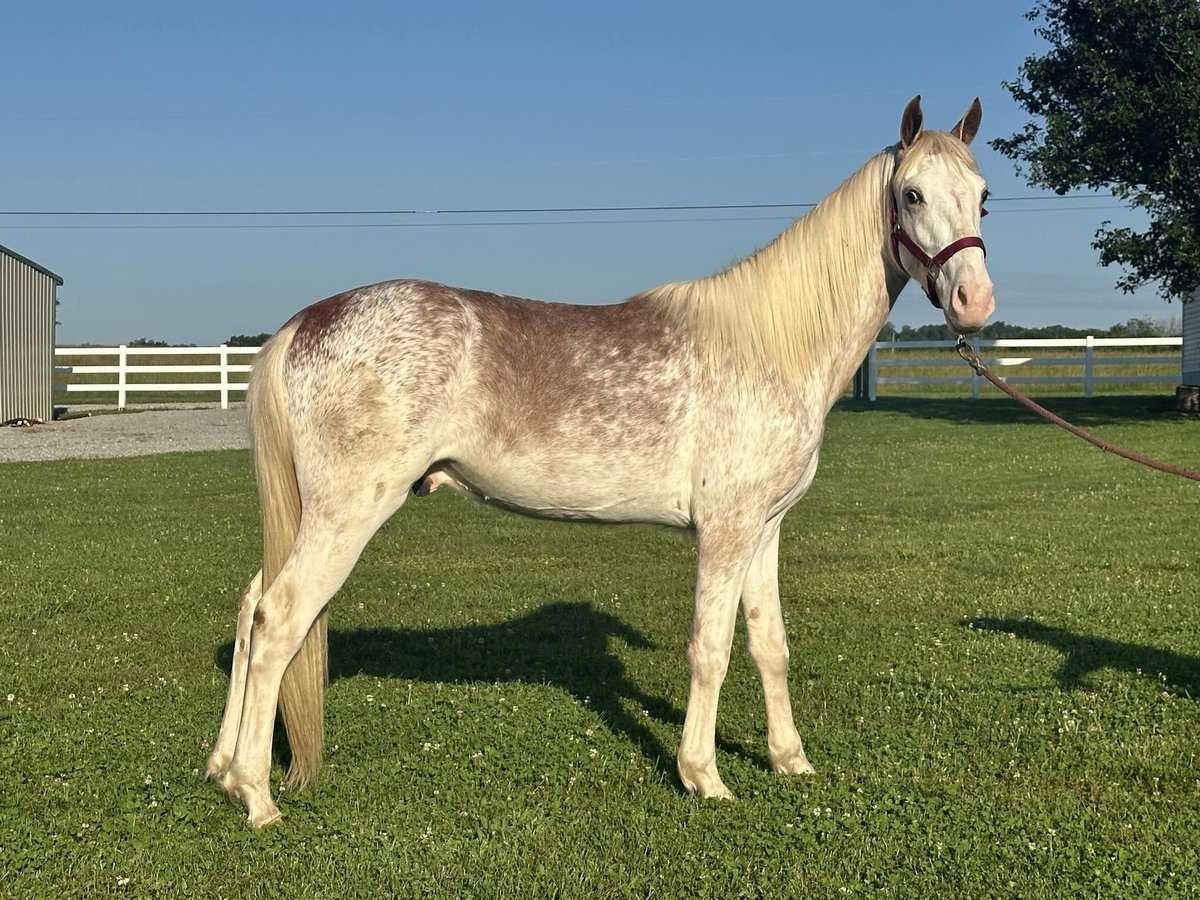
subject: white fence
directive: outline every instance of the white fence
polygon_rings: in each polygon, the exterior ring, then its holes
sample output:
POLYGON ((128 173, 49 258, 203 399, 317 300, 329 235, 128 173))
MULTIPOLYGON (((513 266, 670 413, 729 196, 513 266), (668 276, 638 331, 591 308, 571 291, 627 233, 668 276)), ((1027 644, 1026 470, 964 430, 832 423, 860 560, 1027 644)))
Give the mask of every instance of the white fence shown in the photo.
POLYGON ((125 409, 130 394, 202 393, 219 397, 221 408, 228 408, 231 394, 244 394, 247 387, 245 379, 231 380, 230 375, 248 373, 251 367, 248 361, 235 363, 230 361, 231 356, 248 360, 258 351, 259 347, 231 347, 223 344, 217 347, 95 347, 55 348, 55 389, 73 393, 116 393, 117 408, 125 409), (143 381, 145 375, 164 375, 215 374, 217 379, 205 381, 143 381), (70 359, 115 357, 114 364, 62 364, 70 359), (138 364, 138 360, 151 357, 188 357, 187 361, 170 364, 159 362, 138 364), (78 381, 71 377, 78 375, 116 376, 100 381, 89 379, 78 381), (202 363, 195 360, 212 358, 214 362, 202 363))
MULTIPOLYGON (((244 377, 231 381, 231 375, 245 376, 258 347, 120 347, 56 348, 56 389, 70 393, 115 394, 117 408, 126 408, 131 394, 201 393, 219 399, 222 408, 228 408, 231 395, 244 395, 247 386, 244 377), (189 374, 217 375, 210 381, 144 380, 148 375, 185 375, 189 374), (113 358, 113 364, 69 364, 71 358, 98 358, 113 358), (163 363, 162 357, 187 357, 179 363, 163 363), (106 376, 101 382, 92 378, 76 380, 74 376, 106 376), (151 363, 138 363, 146 358, 159 358, 151 363)), ((971 343, 989 367, 1011 384, 1082 384, 1084 397, 1092 397, 1096 385, 1123 383, 1180 384, 1182 338, 1086 338, 1072 339, 1028 339, 976 340, 971 343), (1010 374, 1022 366, 1073 367, 1075 373, 1060 375, 1030 375, 1010 374), (1173 374, 1111 373, 1111 367, 1148 366, 1163 367, 1173 365, 1177 371, 1173 374), (1075 351, 1073 355, 997 355, 988 351, 1049 350, 1075 351), (1154 355, 1117 356, 1104 352, 1115 348, 1157 350, 1154 355), (1163 352, 1168 348, 1176 348, 1176 353, 1163 352)), ((879 385, 969 385, 972 397, 980 397, 983 381, 953 352, 953 341, 912 342, 880 341, 871 348, 866 363, 866 394, 875 401, 879 385), (903 370, 928 370, 955 370, 946 376, 903 374, 903 370), (936 356, 916 356, 912 351, 939 350, 936 356)))
MULTIPOLYGON (((1089 336, 1075 339, 1016 339, 972 340, 971 344, 986 365, 1009 384, 1082 384, 1084 397, 1092 397, 1096 385, 1150 383, 1179 385, 1180 375, 1182 338, 1098 338, 1089 336), (1075 373, 1059 375, 1021 375, 999 370, 1018 369, 1023 366, 1050 367, 1074 367, 1075 373), (1111 367, 1175 366, 1175 374, 1147 374, 1112 372, 1111 367), (1075 350, 1074 355, 997 355, 988 351, 1043 351, 1048 349, 1075 350), (1155 355, 1123 356, 1096 353, 1114 348, 1159 350, 1155 355), (1180 352, 1173 354, 1164 352, 1164 348, 1177 348, 1180 352)), ((985 380, 974 373, 953 349, 954 341, 878 341, 869 352, 867 362, 867 396, 873 402, 879 385, 970 385, 971 397, 978 398, 985 380), (953 368, 957 373, 944 376, 882 375, 881 371, 938 368, 953 368), (910 351, 935 349, 942 351, 935 357, 916 357, 910 351), (906 351, 898 356, 880 355, 881 351, 906 351)))

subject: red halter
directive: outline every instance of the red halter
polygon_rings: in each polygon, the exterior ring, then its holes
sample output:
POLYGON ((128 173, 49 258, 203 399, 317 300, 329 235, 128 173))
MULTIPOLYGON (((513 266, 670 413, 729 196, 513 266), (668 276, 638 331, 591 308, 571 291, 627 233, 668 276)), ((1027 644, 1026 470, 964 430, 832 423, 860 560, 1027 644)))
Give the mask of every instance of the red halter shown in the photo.
MULTIPOLYGON (((926 271, 926 282, 922 287, 932 305, 938 308, 942 308, 937 298, 936 281, 940 274, 942 266, 958 252, 969 247, 978 247, 986 255, 986 248, 981 238, 977 236, 968 236, 957 239, 932 256, 928 255, 899 224, 896 200, 893 194, 889 194, 891 227, 890 239, 893 254, 896 264, 902 271, 906 271, 900 259, 899 248, 901 243, 926 271)), ((987 209, 981 209, 981 217, 987 215, 987 209)))

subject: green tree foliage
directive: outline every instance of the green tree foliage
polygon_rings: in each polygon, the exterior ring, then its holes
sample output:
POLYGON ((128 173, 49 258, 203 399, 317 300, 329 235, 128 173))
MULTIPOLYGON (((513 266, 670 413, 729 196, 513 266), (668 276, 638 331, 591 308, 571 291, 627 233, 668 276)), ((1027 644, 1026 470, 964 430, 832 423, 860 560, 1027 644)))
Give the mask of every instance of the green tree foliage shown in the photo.
POLYGON ((233 335, 225 342, 228 346, 235 347, 258 347, 265 343, 273 335, 269 332, 252 335, 237 334, 233 335))
MULTIPOLYGON (((1181 322, 1177 319, 1157 320, 1145 318, 1132 318, 1124 322, 1105 329, 1087 328, 1076 328, 1060 325, 1035 327, 1015 325, 1000 320, 988 323, 977 336, 987 340, 1004 339, 1055 339, 1093 337, 1126 337, 1135 338, 1179 336, 1181 332, 1181 322)), ((921 341, 940 341, 956 337, 944 323, 930 324, 917 327, 906 325, 897 330, 890 321, 878 335, 878 340, 921 341)))
POLYGON ((1004 85, 1033 119, 1017 134, 990 142, 996 150, 1026 166, 1029 183, 1062 193, 1077 188, 1106 189, 1148 215, 1148 226, 1142 232, 1104 222, 1092 242, 1103 264, 1121 263, 1127 270, 1117 283, 1125 292, 1155 281, 1162 297, 1187 299, 1200 282, 1200 4, 1195 0, 1040 0, 1027 16, 1051 47, 1045 55, 1028 57, 1019 69, 1019 79, 1004 85))

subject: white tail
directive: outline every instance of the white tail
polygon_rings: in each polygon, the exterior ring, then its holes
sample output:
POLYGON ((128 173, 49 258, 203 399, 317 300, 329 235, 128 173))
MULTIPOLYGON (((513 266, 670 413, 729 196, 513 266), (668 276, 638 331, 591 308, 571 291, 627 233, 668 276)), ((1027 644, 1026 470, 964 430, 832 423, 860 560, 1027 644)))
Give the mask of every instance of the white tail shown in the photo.
MULTIPOLYGON (((285 328, 262 348, 251 377, 248 398, 254 461, 259 492, 263 534, 263 592, 270 586, 292 550, 300 523, 301 503, 293 461, 287 400, 283 383, 283 367, 295 328, 285 328)), ((327 610, 323 610, 314 622, 303 643, 286 670, 280 686, 279 703, 291 753, 291 764, 283 787, 297 790, 315 782, 322 759, 324 694, 328 678, 327 639, 327 610)))

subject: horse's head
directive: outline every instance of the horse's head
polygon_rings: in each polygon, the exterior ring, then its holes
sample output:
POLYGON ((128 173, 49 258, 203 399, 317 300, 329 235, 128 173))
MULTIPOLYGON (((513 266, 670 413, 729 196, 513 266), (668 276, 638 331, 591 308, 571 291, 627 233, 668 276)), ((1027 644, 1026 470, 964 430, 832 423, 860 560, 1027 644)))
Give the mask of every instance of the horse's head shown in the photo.
POLYGON ((923 131, 919 96, 910 101, 903 114, 897 164, 889 188, 891 226, 890 253, 894 262, 920 285, 934 305, 941 309, 950 328, 961 334, 978 331, 994 309, 993 285, 986 269, 984 244, 979 236, 987 189, 968 146, 977 132, 982 109, 977 98, 960 121, 949 132, 923 131))

